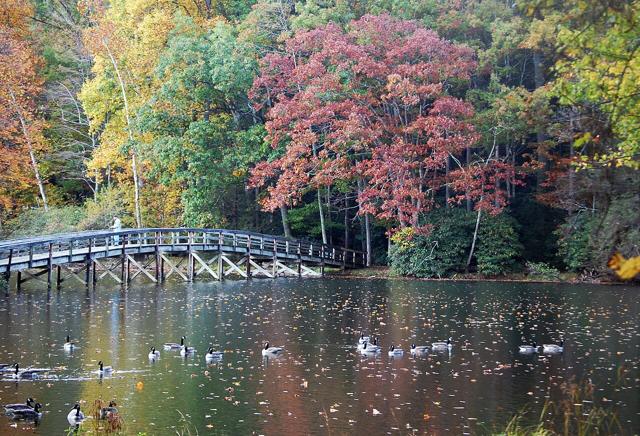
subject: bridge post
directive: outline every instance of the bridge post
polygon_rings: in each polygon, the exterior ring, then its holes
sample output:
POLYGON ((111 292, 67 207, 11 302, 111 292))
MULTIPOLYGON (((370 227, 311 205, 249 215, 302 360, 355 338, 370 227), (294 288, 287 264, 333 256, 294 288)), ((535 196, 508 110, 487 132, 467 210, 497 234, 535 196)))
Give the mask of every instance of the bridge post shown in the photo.
POLYGON ((22 272, 20 271, 17 272, 17 277, 16 288, 17 292, 20 292, 21 290, 21 286, 23 281, 22 278, 22 272))
POLYGON ((221 281, 224 279, 223 258, 222 259, 223 254, 222 247, 223 241, 223 237, 224 239, 222 232, 219 232, 218 237, 218 249, 217 268, 218 280, 221 281))
POLYGON ((272 278, 276 279, 277 275, 277 241, 274 237, 273 242, 273 254, 272 273, 272 278))
POLYGON ((187 252, 188 250, 187 257, 187 274, 188 282, 192 282, 194 277, 194 259, 192 253, 192 244, 193 232, 189 231, 188 233, 187 252))
POLYGON ((251 236, 249 235, 246 237, 248 238, 247 242, 246 263, 245 268, 246 266, 246 275, 247 275, 246 279, 249 280, 251 277, 251 263, 250 265, 251 257, 250 253, 251 249, 251 236))
POLYGON ((85 259, 85 284, 87 288, 90 286, 90 276, 91 266, 92 244, 92 240, 90 237, 89 240, 88 252, 85 259))
POLYGON ((49 290, 51 289, 52 271, 52 243, 48 243, 48 250, 47 271, 47 289, 49 290))
POLYGON ((59 290, 60 290, 61 286, 62 281, 63 283, 62 274, 62 270, 60 265, 57 265, 56 268, 56 289, 59 290))
POLYGON ((121 283, 125 283, 127 278, 125 275, 126 266, 126 262, 125 249, 127 239, 127 235, 123 235, 123 238, 121 252, 121 283))
MULTIPOLYGON (((7 264, 6 271, 4 274, 5 280, 6 278, 7 283, 9 283, 11 275, 11 268, 13 256, 13 249, 12 247, 9 251, 8 263, 7 264)), ((7 289, 8 291, 8 287, 7 285, 7 289)))
POLYGON ((95 289, 97 282, 98 276, 97 278, 97 273, 96 264, 95 260, 92 260, 92 284, 94 289, 95 289))
POLYGON ((155 274, 156 282, 158 282, 161 280, 160 267, 159 240, 158 242, 159 235, 159 232, 156 231, 155 234, 155 274))
POLYGON ((324 242, 321 246, 320 252, 321 262, 320 268, 321 276, 324 276, 325 262, 324 253, 324 242))
POLYGON ((298 277, 301 277, 302 275, 302 263, 301 246, 301 242, 298 242, 297 251, 298 258, 297 271, 298 277))

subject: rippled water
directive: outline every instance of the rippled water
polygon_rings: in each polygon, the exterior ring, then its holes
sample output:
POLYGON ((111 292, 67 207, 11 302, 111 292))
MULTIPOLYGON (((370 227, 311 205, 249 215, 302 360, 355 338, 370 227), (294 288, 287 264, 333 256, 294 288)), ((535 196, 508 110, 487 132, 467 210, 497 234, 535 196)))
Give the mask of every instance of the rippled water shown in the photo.
MULTIPOLYGON (((167 283, 163 288, 135 284, 128 291, 100 286, 94 291, 68 287, 50 294, 34 288, 0 297, 0 363, 18 362, 25 367, 53 368, 39 379, 15 382, 4 373, 0 379, 0 403, 21 402, 30 395, 45 405, 45 413, 35 431, 41 434, 62 434, 67 427, 66 414, 77 400, 87 411, 97 398, 117 401, 127 434, 169 434, 189 429, 204 434, 268 434, 423 433, 438 434, 483 433, 503 426, 512 414, 523 409, 540 410, 546 399, 564 400, 563 382, 589 380, 595 385, 595 396, 617 412, 625 432, 640 432, 640 307, 637 288, 590 286, 329 279, 282 279, 211 283, 167 283), (453 337, 452 353, 431 353, 423 357, 389 358, 385 350, 392 343, 407 350, 412 342, 422 344, 453 337), (566 339, 564 355, 556 356, 523 356, 516 353, 520 341, 557 342, 561 336, 566 339), (379 358, 361 358, 354 347, 359 331, 379 335, 384 351, 379 358), (162 351, 162 343, 179 341, 181 335, 200 352, 194 357, 182 358, 177 351, 162 351), (259 349, 264 340, 287 348, 282 358, 263 360, 259 349), (209 344, 226 351, 220 364, 206 365, 203 356, 209 344), (113 375, 100 379, 95 372, 99 359, 114 367, 113 375), (72 355, 62 349, 66 333, 81 344, 72 355), (149 346, 161 348, 161 358, 153 364, 148 361, 149 346)), ((16 423, 0 415, 0 434, 32 432, 35 424, 16 423)))

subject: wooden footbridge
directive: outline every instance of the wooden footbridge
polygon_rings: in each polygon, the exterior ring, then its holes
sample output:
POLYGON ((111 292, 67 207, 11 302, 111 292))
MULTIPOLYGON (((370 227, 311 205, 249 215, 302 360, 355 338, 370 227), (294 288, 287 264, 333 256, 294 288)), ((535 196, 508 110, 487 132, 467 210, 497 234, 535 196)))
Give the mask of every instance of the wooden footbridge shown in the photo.
POLYGON ((198 278, 221 280, 233 276, 242 278, 290 276, 305 277, 323 275, 325 266, 344 268, 358 268, 366 265, 366 253, 309 241, 290 239, 257 233, 218 229, 178 228, 146 228, 115 231, 101 231, 61 234, 31 238, 0 241, 0 271, 8 279, 16 272, 16 285, 18 290, 26 280, 36 280, 46 284, 50 290, 53 283, 59 288, 64 280, 71 277, 86 286, 95 285, 98 280, 108 278, 125 286, 138 277, 157 283, 162 282, 173 276, 188 282, 198 278))

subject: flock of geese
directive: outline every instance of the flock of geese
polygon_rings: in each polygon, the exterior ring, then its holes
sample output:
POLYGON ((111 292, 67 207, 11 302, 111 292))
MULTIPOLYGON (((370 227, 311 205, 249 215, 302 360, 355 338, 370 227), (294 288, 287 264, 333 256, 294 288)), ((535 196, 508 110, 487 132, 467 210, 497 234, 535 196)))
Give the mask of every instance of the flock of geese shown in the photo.
MULTIPOLYGON (((42 404, 29 397, 25 403, 8 404, 4 406, 6 415, 10 416, 12 419, 36 421, 42 417, 42 404)), ((21 369, 18 363, 12 364, 0 364, 0 372, 10 372, 13 379, 32 379, 38 377, 38 374, 50 370, 34 368, 21 369)), ((519 345, 520 354, 532 354, 541 352, 547 354, 559 354, 563 352, 564 346, 564 340, 560 340, 560 344, 544 344, 540 346, 535 343, 519 345)), ((451 337, 444 341, 433 342, 429 345, 420 345, 412 344, 410 350, 411 355, 424 355, 432 351, 441 352, 451 351, 453 346, 451 337)), ((363 355, 379 355, 382 351, 378 336, 372 339, 361 332, 358 340, 357 349, 363 355)), ((186 337, 182 335, 180 343, 167 343, 163 344, 164 351, 180 350, 180 355, 186 357, 196 354, 196 348, 185 345, 186 337)), ((71 426, 77 426, 86 418, 77 402, 66 417, 71 426)), ((284 347, 273 347, 267 341, 261 351, 263 357, 278 357, 284 352, 284 347)), ((221 361, 224 355, 224 351, 217 351, 210 345, 205 355, 205 363, 213 363, 221 361)), ((118 412, 114 402, 110 402, 108 407, 101 408, 99 412, 99 418, 104 419, 118 412)), ((105 366, 103 361, 98 361, 98 369, 93 372, 101 376, 109 375, 114 371, 112 366, 105 366)), ((404 353, 403 349, 395 347, 392 343, 387 353, 391 357, 401 357, 404 353)), ((73 351, 79 346, 67 336, 64 345, 64 350, 68 352, 73 351)), ((149 361, 155 361, 159 359, 161 354, 155 347, 151 347, 148 355, 149 361)))

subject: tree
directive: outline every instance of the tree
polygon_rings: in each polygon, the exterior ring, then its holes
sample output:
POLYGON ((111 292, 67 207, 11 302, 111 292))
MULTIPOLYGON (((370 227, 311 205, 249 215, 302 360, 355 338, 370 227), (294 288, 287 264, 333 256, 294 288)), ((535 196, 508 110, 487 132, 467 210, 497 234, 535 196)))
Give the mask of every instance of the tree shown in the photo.
POLYGON ((286 41, 284 53, 270 53, 263 58, 260 75, 254 83, 253 96, 259 104, 270 106, 266 125, 272 147, 281 150, 280 158, 258 164, 252 172, 252 187, 271 183, 262 204, 268 210, 299 201, 304 192, 333 184, 337 180, 364 181, 358 196, 361 214, 372 214, 381 219, 388 219, 401 227, 420 225, 419 216, 428 211, 433 203, 429 193, 443 186, 441 174, 447 158, 458 153, 477 139, 472 126, 464 120, 473 113, 469 104, 447 94, 447 88, 456 82, 468 79, 475 65, 471 50, 442 40, 434 32, 421 28, 416 22, 397 20, 387 15, 367 16, 350 23, 346 31, 334 24, 310 31, 300 31, 286 41))
MULTIPOLYGON (((21 37, 19 25, 16 30, 6 27, 3 22, 0 26, 0 138, 2 149, 0 164, 7 179, 0 189, 8 191, 4 194, 13 197, 11 190, 24 188, 26 175, 22 166, 27 158, 33 172, 33 178, 45 211, 48 210, 47 196, 38 161, 38 154, 45 150, 47 145, 42 132, 46 125, 38 111, 37 100, 42 92, 43 81, 38 72, 42 65, 41 59, 34 52, 27 41, 21 37)), ((4 197, 3 201, 5 208, 10 208, 12 201, 4 197)))

